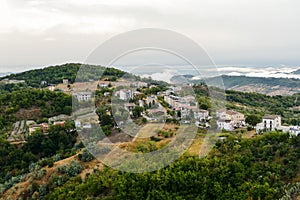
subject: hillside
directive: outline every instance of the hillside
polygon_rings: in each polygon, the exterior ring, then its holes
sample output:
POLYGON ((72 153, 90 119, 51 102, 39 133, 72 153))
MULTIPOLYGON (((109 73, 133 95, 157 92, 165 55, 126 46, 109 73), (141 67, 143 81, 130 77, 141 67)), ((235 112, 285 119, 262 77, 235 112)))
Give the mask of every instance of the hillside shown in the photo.
MULTIPOLYGON (((223 75, 221 76, 224 85, 219 85, 220 81, 220 76, 216 77, 208 78, 205 80, 205 83, 209 85, 227 89, 245 92, 253 92, 270 95, 270 96, 279 95, 291 95, 296 93, 300 93, 300 79, 276 78, 253 77, 241 76, 231 76, 223 75)), ((203 80, 193 80, 190 75, 181 75, 172 77, 171 81, 176 82, 174 83, 181 82, 188 82, 195 83, 204 82, 203 80)), ((300 74, 300 69, 299 72, 300 74)))
POLYGON ((70 95, 65 94, 61 92, 52 92, 48 90, 33 89, 29 88, 24 88, 26 89, 22 89, 7 93, 0 94, 0 135, 10 128, 12 124, 19 120, 24 120, 28 119, 42 121, 45 117, 50 117, 61 114, 65 114, 70 115, 72 110, 72 99, 70 95))
POLYGON ((239 139, 235 136, 231 136, 224 142, 218 142, 210 155, 204 158, 194 157, 183 157, 171 165, 163 169, 151 173, 133 174, 115 171, 107 166, 105 170, 98 171, 84 180, 77 178, 69 180, 61 187, 56 188, 54 191, 47 195, 45 199, 66 199, 70 198, 75 199, 150 199, 256 199, 278 199, 286 192, 282 188, 286 187, 287 183, 291 182, 297 171, 299 166, 299 154, 294 152, 299 152, 300 148, 299 138, 289 138, 288 135, 280 133, 272 133, 252 140, 244 139, 239 139), (282 171, 282 166, 286 169, 282 171))
MULTIPOLYGON (((296 79, 278 78, 272 78, 256 77, 236 76, 232 76, 222 75, 223 82, 226 89, 232 88, 237 86, 241 86, 253 84, 262 84, 271 87, 278 86, 292 88, 299 88, 300 83, 300 79, 296 79)), ((207 80, 207 84, 209 85, 215 81, 215 78, 210 78, 207 80)))
POLYGON ((247 115, 255 114, 256 115, 262 116, 266 114, 278 114, 282 116, 282 122, 289 124, 298 124, 300 120, 298 106, 300 106, 300 94, 296 94, 288 96, 270 96, 262 94, 254 93, 247 93, 236 91, 226 91, 227 107, 229 109, 237 110, 247 115))
POLYGON ((119 78, 132 79, 140 80, 148 83, 155 84, 166 84, 165 82, 159 81, 154 80, 150 78, 142 78, 115 68, 105 67, 95 65, 91 65, 78 63, 67 63, 67 64, 45 67, 41 69, 30 70, 25 72, 7 75, 3 77, 0 77, 0 87, 4 79, 13 80, 24 80, 28 86, 37 88, 41 87, 45 87, 49 85, 56 85, 62 83, 64 79, 68 79, 69 83, 71 84, 75 82, 87 82, 93 80, 99 80, 99 79, 111 81, 115 81, 119 78))
POLYGON ((37 87, 46 86, 50 84, 57 84, 62 83, 62 79, 68 79, 70 83, 74 83, 76 79, 76 81, 88 81, 92 79, 97 80, 102 77, 103 78, 104 76, 108 78, 112 77, 117 78, 121 77, 126 73, 122 71, 112 68, 105 68, 100 66, 90 65, 85 65, 78 63, 69 63, 61 65, 47 67, 40 69, 31 70, 20 73, 15 74, 11 74, 0 78, 0 81, 4 79, 15 80, 24 80, 29 86, 33 87, 37 87), (78 74, 79 69, 85 73, 78 74), (43 85, 42 82, 46 82, 43 85))
POLYGON ((292 73, 294 74, 300 74, 300 69, 297 69, 297 70, 292 73))
MULTIPOLYGON (((3 133, 8 132, 10 136, 14 136, 20 132, 18 127, 24 127, 28 121, 33 120, 39 125, 47 121, 49 126, 46 133, 40 128, 30 133, 26 130, 22 141, 11 141, 7 134, 2 134, 0 138, 0 159, 1 163, 0 184, 0 198, 9 199, 195 199, 278 199, 287 193, 300 179, 300 165, 299 161, 300 149, 300 135, 291 137, 287 133, 273 132, 258 136, 251 127, 242 127, 229 131, 214 129, 212 133, 202 126, 195 129, 196 137, 191 139, 192 145, 180 158, 169 166, 153 172, 137 174, 117 171, 94 159, 92 155, 83 146, 75 128, 75 124, 72 120, 66 119, 63 126, 54 124, 50 117, 65 114, 70 115, 72 110, 72 96, 59 90, 51 91, 45 88, 29 88, 27 84, 35 85, 39 82, 30 82, 30 77, 37 72, 33 70, 15 75, 26 80, 26 83, 1 85, 0 90, 5 91, 0 94, 0 129, 3 133)), ((111 100, 115 90, 129 90, 131 83, 124 78, 125 72, 111 68, 107 68, 105 80, 100 81, 107 86, 97 88, 95 92, 95 123, 100 124, 104 133, 113 144, 124 150, 140 154, 153 152, 162 148, 169 144, 176 136, 181 126, 189 128, 183 132, 188 135, 194 126, 180 124, 178 115, 163 98, 168 96, 166 83, 145 79, 149 84, 138 86, 133 86, 138 93, 130 99, 115 98, 121 104, 117 106, 111 106, 111 100), (121 125, 116 126, 118 121, 124 121, 128 119, 141 127, 135 136, 129 136, 126 128, 132 128, 121 125), (160 108, 166 109, 167 118, 164 122, 160 118, 150 114, 160 108), (133 106, 131 115, 128 110, 128 106, 133 106), (126 100, 130 101, 131 105, 125 104, 126 100), (144 105, 140 106, 142 101, 144 105)), ((193 85, 196 96, 192 103, 198 103, 200 108, 208 111, 212 119, 207 119, 207 124, 216 125, 216 119, 213 114, 223 102, 230 109, 243 113, 246 118, 254 115, 260 120, 264 114, 281 114, 282 122, 289 125, 299 125, 299 119, 300 93, 289 96, 271 96, 255 93, 249 93, 227 90, 226 95, 227 103, 220 99, 215 101, 209 97, 209 87, 204 84, 193 85)), ((49 76, 51 70, 63 74, 66 66, 77 67, 70 64, 47 68, 39 71, 49 76)), ((122 163, 125 167, 128 163, 131 168, 148 165, 138 160, 132 163, 129 156, 126 161, 122 163)), ((173 90, 172 95, 186 94, 186 87, 182 87, 178 94, 173 90)), ((79 77, 82 81, 87 80, 90 84, 98 81, 91 82, 88 77, 79 77)), ((108 149, 102 148, 101 153, 105 154, 110 153, 108 149)), ((129 79, 133 77, 140 81, 144 79, 128 74, 129 79)), ((81 123, 93 124, 93 122, 85 120, 81 123)), ((190 116, 180 118, 193 120, 190 116)), ((95 134, 87 129, 85 133, 95 134)), ((85 105, 84 100, 77 105, 85 105)), ((183 78, 192 78, 192 76, 184 76, 183 78)), ((74 85, 70 83, 70 91, 74 85)), ((215 93, 222 92, 218 88, 215 93)), ((121 160, 122 156, 116 158, 121 160)), ((61 80, 61 76, 56 79, 61 80)))
POLYGON ((34 87, 38 87, 40 86, 42 81, 47 81, 47 83, 55 84, 63 82, 62 81, 62 79, 69 79, 72 83, 75 80, 77 72, 82 64, 64 64, 66 65, 55 66, 45 67, 45 68, 26 71, 21 73, 13 74, 3 77, 0 80, 6 79, 15 80, 25 80, 26 83, 30 86, 34 87))

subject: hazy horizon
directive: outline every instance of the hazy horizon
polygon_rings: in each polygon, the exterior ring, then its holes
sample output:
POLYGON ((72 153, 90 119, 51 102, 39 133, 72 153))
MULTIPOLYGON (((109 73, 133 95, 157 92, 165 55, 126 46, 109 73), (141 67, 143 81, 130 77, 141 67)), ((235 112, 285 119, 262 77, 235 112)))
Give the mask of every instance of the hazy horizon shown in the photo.
MULTIPOLYGON (((300 74, 293 74, 293 72, 300 69, 300 66, 288 66, 280 65, 268 66, 234 65, 220 65, 215 68, 210 66, 202 66, 200 70, 203 76, 203 72, 206 78, 210 77, 214 77, 219 75, 238 76, 256 77, 275 78, 289 78, 300 79, 300 74)), ((195 69, 191 66, 186 66, 178 65, 170 66, 160 70, 160 72, 157 71, 157 66, 153 65, 154 66, 150 66, 141 68, 137 68, 134 66, 109 66, 144 77, 150 77, 156 80, 169 81, 174 75, 194 75, 194 79, 203 78, 201 75, 195 75, 195 69)), ((31 69, 26 70, 15 72, 0 72, 0 77, 2 77, 12 73, 18 73, 29 70, 31 69)), ((32 68, 33 69, 43 68, 48 66, 42 66, 44 67, 32 68)), ((52 66, 56 65, 51 65, 52 66)))

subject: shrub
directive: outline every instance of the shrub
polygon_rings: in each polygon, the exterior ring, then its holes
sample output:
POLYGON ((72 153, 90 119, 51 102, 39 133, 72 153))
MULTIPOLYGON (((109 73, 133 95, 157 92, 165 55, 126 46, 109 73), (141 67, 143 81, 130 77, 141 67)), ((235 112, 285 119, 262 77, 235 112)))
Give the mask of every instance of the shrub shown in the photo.
POLYGON ((59 166, 57 169, 58 172, 64 174, 68 174, 66 175, 70 178, 73 177, 77 175, 82 171, 82 167, 80 163, 76 161, 72 161, 70 165, 59 166))
POLYGON ((54 160, 52 159, 48 159, 48 167, 50 168, 54 166, 54 160))
POLYGON ((251 131, 253 128, 251 126, 247 126, 247 131, 251 131))
POLYGON ((39 195, 41 196, 45 196, 47 193, 47 189, 46 184, 42 184, 39 188, 39 195))
POLYGON ((150 138, 151 140, 156 142, 161 141, 161 138, 155 137, 156 136, 151 136, 150 138))
POLYGON ((29 172, 33 172, 38 170, 42 168, 41 167, 39 164, 35 163, 31 163, 29 166, 29 172))
POLYGON ((33 178, 38 180, 42 179, 46 174, 48 172, 44 169, 41 170, 33 172, 33 178))
POLYGON ((93 160, 94 158, 94 156, 89 152, 85 149, 84 149, 81 155, 80 153, 78 156, 79 160, 83 161, 84 162, 88 162, 93 160))
POLYGON ((61 160, 61 155, 59 154, 57 154, 53 156, 53 161, 56 162, 60 160, 61 160))
POLYGON ((143 117, 142 120, 143 123, 147 123, 147 119, 143 117))

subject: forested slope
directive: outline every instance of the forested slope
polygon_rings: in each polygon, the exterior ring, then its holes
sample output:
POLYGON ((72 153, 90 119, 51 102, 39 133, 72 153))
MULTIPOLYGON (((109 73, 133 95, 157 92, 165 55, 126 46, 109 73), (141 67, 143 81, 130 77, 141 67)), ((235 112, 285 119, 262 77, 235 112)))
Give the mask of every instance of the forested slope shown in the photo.
POLYGON ((293 185, 293 179, 299 171, 300 145, 300 136, 290 138, 288 134, 280 133, 269 133, 265 135, 254 139, 242 139, 232 136, 223 142, 218 142, 212 152, 205 158, 191 157, 183 157, 171 165, 165 168, 154 172, 141 174, 133 174, 122 172, 118 172, 108 168, 104 171, 100 171, 84 180, 76 178, 69 181, 61 187, 56 188, 46 199, 91 199, 95 198, 108 199, 221 199, 251 199, 255 200, 262 199, 267 199, 272 200, 277 199, 284 195, 285 191, 288 187, 293 185))

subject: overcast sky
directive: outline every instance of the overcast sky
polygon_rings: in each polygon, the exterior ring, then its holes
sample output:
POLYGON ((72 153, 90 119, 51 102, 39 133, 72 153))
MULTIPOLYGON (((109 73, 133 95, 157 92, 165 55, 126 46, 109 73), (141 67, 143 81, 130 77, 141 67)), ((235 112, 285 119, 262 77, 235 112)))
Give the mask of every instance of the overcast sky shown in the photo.
POLYGON ((128 31, 141 28, 164 28, 184 34, 204 47, 217 65, 236 65, 240 64, 251 65, 275 65, 283 64, 293 66, 300 66, 300 0, 294 0, 184 0, 61 0, 0 0, 0 72, 11 71, 21 71, 25 69, 69 62, 83 62, 93 50, 103 42, 115 35, 128 31))

